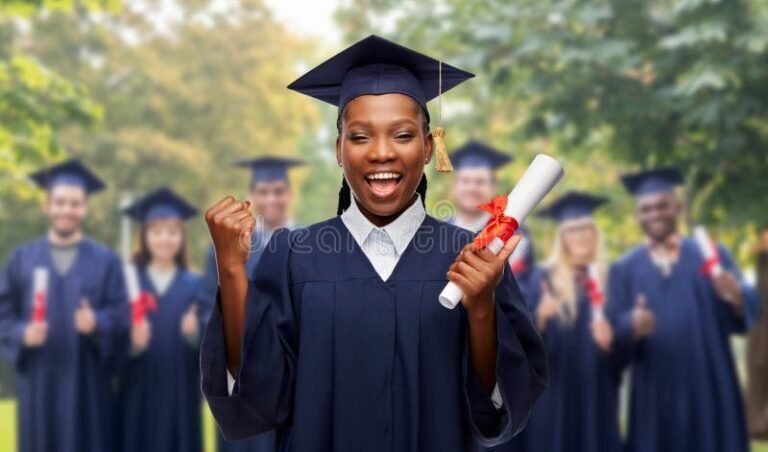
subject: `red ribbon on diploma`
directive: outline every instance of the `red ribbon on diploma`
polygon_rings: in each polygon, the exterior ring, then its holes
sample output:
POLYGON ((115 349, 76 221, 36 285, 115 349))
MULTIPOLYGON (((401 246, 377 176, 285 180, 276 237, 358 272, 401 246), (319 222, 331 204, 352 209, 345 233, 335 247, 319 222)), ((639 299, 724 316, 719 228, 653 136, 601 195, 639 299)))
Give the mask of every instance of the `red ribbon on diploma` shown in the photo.
POLYGON ((46 317, 46 294, 43 292, 39 292, 34 295, 34 303, 32 317, 33 322, 44 322, 46 317))
POLYGON ((712 253, 712 257, 704 261, 700 269, 701 273, 708 276, 713 276, 713 272, 715 267, 720 264, 720 260, 719 253, 717 246, 712 242, 710 242, 710 246, 712 253))
POLYGON ((132 310, 132 324, 136 325, 144 321, 147 313, 148 312, 157 310, 157 305, 155 297, 150 293, 146 291, 141 291, 137 300, 131 304, 132 310))
POLYGON ((600 308, 603 304, 604 300, 604 296, 597 281, 593 278, 589 277, 586 282, 587 293, 589 297, 591 306, 594 308, 600 308))
POLYGON ((522 259, 517 259, 509 263, 510 269, 513 273, 514 274, 516 274, 527 271, 527 266, 524 260, 522 259))
POLYGON ((476 250, 484 248, 497 237, 505 243, 514 235, 519 226, 516 219, 503 215, 507 205, 507 196, 497 195, 488 203, 478 206, 478 208, 487 212, 492 215, 485 227, 475 238, 473 242, 476 250))

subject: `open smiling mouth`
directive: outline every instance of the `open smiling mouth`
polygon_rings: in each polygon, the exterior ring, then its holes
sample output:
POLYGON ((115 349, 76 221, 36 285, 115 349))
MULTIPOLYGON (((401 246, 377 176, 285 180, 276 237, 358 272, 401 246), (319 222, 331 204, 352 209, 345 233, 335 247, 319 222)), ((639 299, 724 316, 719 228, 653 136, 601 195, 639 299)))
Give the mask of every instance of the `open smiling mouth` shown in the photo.
POLYGON ((373 172, 375 173, 370 173, 365 176, 365 180, 371 188, 373 194, 378 197, 384 198, 392 195, 396 190, 402 178, 402 174, 397 172, 373 172))

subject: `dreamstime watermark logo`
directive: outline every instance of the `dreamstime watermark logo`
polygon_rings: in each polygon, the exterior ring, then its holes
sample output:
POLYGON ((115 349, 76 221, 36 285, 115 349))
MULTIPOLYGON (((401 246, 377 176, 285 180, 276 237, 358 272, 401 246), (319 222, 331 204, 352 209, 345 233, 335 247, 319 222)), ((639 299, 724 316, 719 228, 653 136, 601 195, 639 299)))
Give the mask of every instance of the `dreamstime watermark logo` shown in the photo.
MULTIPOLYGON (((353 253, 358 246, 367 254, 384 255, 401 254, 408 246, 416 253, 424 254, 433 253, 457 253, 474 237, 474 231, 449 227, 425 220, 424 224, 408 223, 377 228, 364 221, 352 221, 349 228, 332 221, 309 228, 301 227, 293 230, 289 246, 292 253, 296 254, 327 253, 353 253)), ((275 240, 271 240, 272 232, 266 232, 264 218, 257 214, 255 232, 249 237, 246 233, 240 237, 240 247, 249 253, 276 252, 278 245, 275 240)), ((439 220, 449 220, 455 216, 457 210, 453 201, 441 200, 431 206, 429 215, 439 220)), ((530 242, 523 238, 511 258, 522 259, 530 253, 530 242)))
POLYGON ((434 204, 431 208, 430 215, 438 219, 443 221, 447 221, 456 216, 456 204, 449 200, 440 200, 434 204))

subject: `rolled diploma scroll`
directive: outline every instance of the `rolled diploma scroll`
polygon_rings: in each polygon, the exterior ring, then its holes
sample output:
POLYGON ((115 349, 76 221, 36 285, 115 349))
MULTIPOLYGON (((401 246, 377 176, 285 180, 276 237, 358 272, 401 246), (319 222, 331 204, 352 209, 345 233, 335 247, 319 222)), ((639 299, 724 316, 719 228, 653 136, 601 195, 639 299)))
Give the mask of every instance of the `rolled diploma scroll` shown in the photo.
POLYGON ((709 236, 706 230, 703 226, 696 226, 693 231, 695 240, 705 260, 705 269, 707 270, 710 277, 717 277, 723 272, 719 259, 716 246, 709 236))
POLYGON ((140 306, 141 299, 140 298, 140 289, 137 269, 135 265, 131 264, 124 264, 124 276, 132 312, 132 324, 136 324, 143 320, 143 306, 140 306))
POLYGON ((35 267, 33 271, 33 311, 32 318, 33 322, 44 322, 46 317, 47 290, 48 282, 48 272, 47 268, 41 267, 35 267))
MULTIPOLYGON (((563 169, 559 162, 553 158, 542 154, 538 154, 508 196, 504 215, 514 219, 517 225, 515 229, 522 223, 534 208, 558 182, 563 175, 563 169)), ((463 295, 459 286, 450 281, 439 295, 439 300, 442 305, 449 309, 455 308, 461 300, 463 295)), ((495 254, 499 254, 505 243, 503 238, 497 237, 486 247, 495 254)))
POLYGON ((598 269, 596 264, 590 264, 588 267, 588 289, 591 307, 592 309, 592 321, 600 321, 604 319, 604 312, 603 308, 604 304, 604 295, 601 289, 598 269))

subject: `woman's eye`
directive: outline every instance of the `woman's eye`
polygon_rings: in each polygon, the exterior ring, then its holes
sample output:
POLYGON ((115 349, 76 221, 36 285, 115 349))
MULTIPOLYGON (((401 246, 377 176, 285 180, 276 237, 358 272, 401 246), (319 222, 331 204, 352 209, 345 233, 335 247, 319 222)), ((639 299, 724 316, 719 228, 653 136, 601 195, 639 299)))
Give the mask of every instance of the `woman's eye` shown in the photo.
POLYGON ((354 142, 361 142, 367 140, 367 136, 359 134, 354 134, 350 136, 350 139, 354 142))
POLYGON ((410 133, 400 133, 402 134, 398 134, 394 137, 399 141, 407 141, 413 138, 414 135, 410 133))

